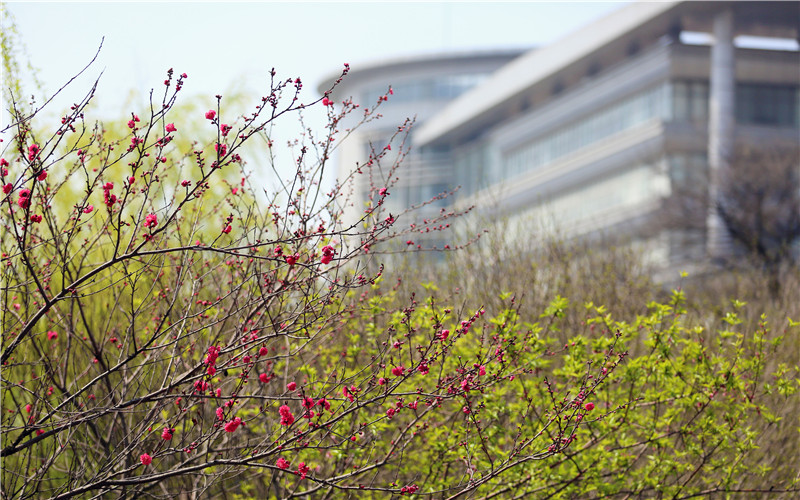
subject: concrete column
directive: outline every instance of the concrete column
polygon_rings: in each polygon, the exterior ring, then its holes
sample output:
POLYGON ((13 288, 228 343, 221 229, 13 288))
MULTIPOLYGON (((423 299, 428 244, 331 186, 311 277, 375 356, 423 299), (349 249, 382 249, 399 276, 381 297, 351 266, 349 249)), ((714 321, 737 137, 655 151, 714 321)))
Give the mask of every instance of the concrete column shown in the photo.
POLYGON ((730 236, 722 221, 718 208, 718 201, 723 194, 720 188, 729 174, 730 162, 734 145, 735 116, 734 112, 735 100, 735 65, 733 39, 734 27, 732 10, 728 9, 716 15, 713 24, 714 44, 711 51, 708 145, 709 179, 709 206, 707 218, 707 235, 706 246, 708 255, 715 261, 725 257, 732 249, 730 236))

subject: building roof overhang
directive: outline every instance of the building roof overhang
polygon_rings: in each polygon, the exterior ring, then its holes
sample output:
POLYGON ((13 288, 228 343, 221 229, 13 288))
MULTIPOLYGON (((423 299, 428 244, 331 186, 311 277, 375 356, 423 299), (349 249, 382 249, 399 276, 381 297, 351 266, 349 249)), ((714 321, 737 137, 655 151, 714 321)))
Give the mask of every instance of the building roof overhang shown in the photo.
POLYGON ((721 1, 705 2, 683 1, 632 3, 561 39, 551 45, 527 53, 505 65, 484 82, 456 99, 416 131, 415 142, 419 145, 456 144, 470 140, 499 121, 530 104, 527 100, 535 92, 549 95, 562 79, 574 81, 584 77, 593 60, 617 60, 635 45, 645 45, 669 34, 676 36, 681 30, 711 32, 714 16, 725 9, 731 9, 734 15, 735 35, 741 34, 790 38, 798 38, 800 31, 800 2, 760 1, 721 1))

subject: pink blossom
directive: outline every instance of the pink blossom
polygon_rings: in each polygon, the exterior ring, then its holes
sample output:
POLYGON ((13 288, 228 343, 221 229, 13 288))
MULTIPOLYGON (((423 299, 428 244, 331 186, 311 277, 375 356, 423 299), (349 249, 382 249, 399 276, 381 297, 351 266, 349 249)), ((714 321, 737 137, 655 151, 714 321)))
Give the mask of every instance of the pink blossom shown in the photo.
POLYGON ((46 170, 42 170, 37 176, 37 180, 40 181, 44 181, 47 177, 48 174, 46 170))
POLYGON ((188 180, 184 180, 181 182, 181 186, 186 187, 187 187, 192 183, 188 180))
POLYGON ((588 403, 586 403, 584 407, 586 411, 592 411, 595 407, 594 403, 590 402, 588 403))
POLYGON ((447 329, 443 329, 440 334, 440 340, 443 342, 448 338, 450 331, 447 329))
POLYGON ((58 337, 58 333, 55 331, 49 331, 48 330, 47 335, 48 340, 53 340, 57 338, 58 337))
POLYGON ((385 196, 389 194, 386 188, 384 187, 379 190, 379 195, 381 196, 385 196))
POLYGON ((323 98, 322 103, 325 106, 332 106, 334 105, 334 101, 329 99, 327 96, 323 98))
POLYGON ((270 377, 266 373, 263 373, 259 374, 259 379, 262 383, 266 383, 270 381, 270 377))
POLYGON ((145 453, 141 455, 140 456, 140 460, 143 465, 148 465, 152 463, 152 458, 149 454, 145 453))
POLYGON ((310 470, 310 469, 304 462, 300 462, 298 468, 297 474, 301 476, 301 479, 305 479, 305 478, 310 470))
POLYGON ((277 467, 284 470, 288 469, 290 465, 288 461, 286 461, 283 457, 279 457, 279 458, 276 463, 277 467))
POLYGON ((354 401, 354 397, 352 393, 349 391, 347 386, 344 386, 342 389, 342 394, 349 399, 350 403, 354 401))
POLYGON ((36 157, 40 151, 40 149, 38 145, 34 143, 35 144, 31 144, 28 148, 28 157, 29 161, 33 161, 36 157))
POLYGON ((213 365, 216 361, 221 349, 217 346, 210 346, 207 351, 208 353, 204 364, 213 365))
POLYGON ((382 377, 381 376, 378 380, 378 384, 381 385, 385 385, 386 381, 386 379, 382 377))
POLYGON ((222 407, 218 407, 216 410, 216 414, 218 419, 220 420, 224 420, 224 410, 222 407))
POLYGON ((155 227, 157 224, 157 217, 156 215, 151 213, 152 214, 148 214, 145 218, 145 222, 144 226, 147 228, 155 227))
POLYGON ((163 440, 171 440, 173 436, 173 432, 170 428, 166 427, 162 430, 161 436, 163 440))
POLYGON ((302 405, 305 408, 309 409, 313 407, 315 403, 315 400, 311 397, 304 397, 302 405))
POLYGON ((479 368, 479 372, 478 372, 480 376, 482 376, 486 375, 486 370, 485 365, 480 365, 479 368))
POLYGON ((31 412, 32 406, 30 404, 26 404, 25 407, 26 412, 29 413, 31 412))
POLYGON ((296 384, 295 382, 290 382, 287 384, 287 388, 289 391, 293 391, 295 390, 297 385, 296 384))
POLYGON ((231 130, 232 128, 233 127, 227 124, 221 124, 220 129, 221 135, 226 137, 231 130))
POLYGON ((89 205, 84 208, 83 213, 87 214, 91 213, 94 209, 93 205, 89 205))
POLYGON ((19 196, 17 203, 20 207, 24 209, 30 207, 30 199, 31 193, 29 189, 25 188, 20 191, 19 196))
POLYGON ((396 412, 397 411, 393 408, 389 408, 386 412, 387 417, 391 419, 395 414, 396 412))
POLYGON ((205 113, 205 118, 211 120, 213 120, 214 119, 216 115, 216 111, 212 110, 210 110, 205 113))
POLYGON ((225 431, 230 433, 235 431, 242 422, 241 418, 240 417, 236 417, 231 421, 225 424, 224 429, 225 431))
POLYGON ((168 123, 165 128, 166 132, 169 133, 174 132, 177 130, 173 123, 168 123))
POLYGON ((3 190, 4 194, 8 194, 9 193, 13 190, 13 185, 10 183, 8 183, 3 186, 3 190))
POLYGON ((222 229, 222 233, 226 234, 230 233, 232 229, 231 225, 227 225, 222 229))
POLYGON ((322 254, 321 263, 326 264, 330 263, 335 255, 335 249, 329 245, 326 245, 322 250, 322 254))
POLYGON ((394 376, 402 376, 405 370, 405 366, 399 365, 401 366, 397 366, 393 367, 391 371, 394 376))
POLYGON ((261 347, 259 350, 258 354, 259 356, 263 356, 268 354, 268 348, 266 347, 261 347))
POLYGON ((295 419, 290 409, 287 405, 282 405, 279 409, 279 413, 281 417, 280 425, 288 426, 294 423, 295 419))

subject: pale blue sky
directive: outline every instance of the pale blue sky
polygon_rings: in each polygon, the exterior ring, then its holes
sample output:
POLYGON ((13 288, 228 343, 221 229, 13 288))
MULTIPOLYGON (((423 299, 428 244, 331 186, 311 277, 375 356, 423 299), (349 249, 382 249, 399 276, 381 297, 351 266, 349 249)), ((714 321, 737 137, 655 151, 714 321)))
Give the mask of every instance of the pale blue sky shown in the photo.
MULTIPOLYGON (((301 76, 311 92, 322 79, 348 62, 356 71, 361 63, 434 51, 526 47, 547 44, 622 6, 620 2, 431 3, 405 3, 383 2, 364 3, 176 2, 5 2, 14 16, 32 64, 38 68, 47 93, 51 94, 90 59, 104 35, 105 45, 90 77, 104 71, 97 99, 105 113, 119 113, 129 91, 136 88, 143 96, 152 86, 158 89, 168 67, 189 74, 184 93, 203 96, 212 102, 214 94, 227 92, 238 85, 257 93, 270 67, 276 68, 280 77, 301 76)), ((76 91, 86 89, 88 78, 76 86, 76 91)))

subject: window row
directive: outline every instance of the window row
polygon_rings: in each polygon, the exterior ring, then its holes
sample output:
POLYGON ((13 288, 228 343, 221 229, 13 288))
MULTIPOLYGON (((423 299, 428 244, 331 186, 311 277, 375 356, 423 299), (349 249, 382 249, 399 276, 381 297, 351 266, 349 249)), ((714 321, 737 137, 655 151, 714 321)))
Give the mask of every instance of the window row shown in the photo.
MULTIPOLYGON (((428 100, 449 100, 454 99, 483 81, 489 76, 484 73, 475 74, 448 75, 432 78, 402 82, 392 85, 393 94, 390 103, 398 103, 428 100)), ((374 103, 387 92, 388 86, 369 88, 362 96, 363 103, 374 103)))

